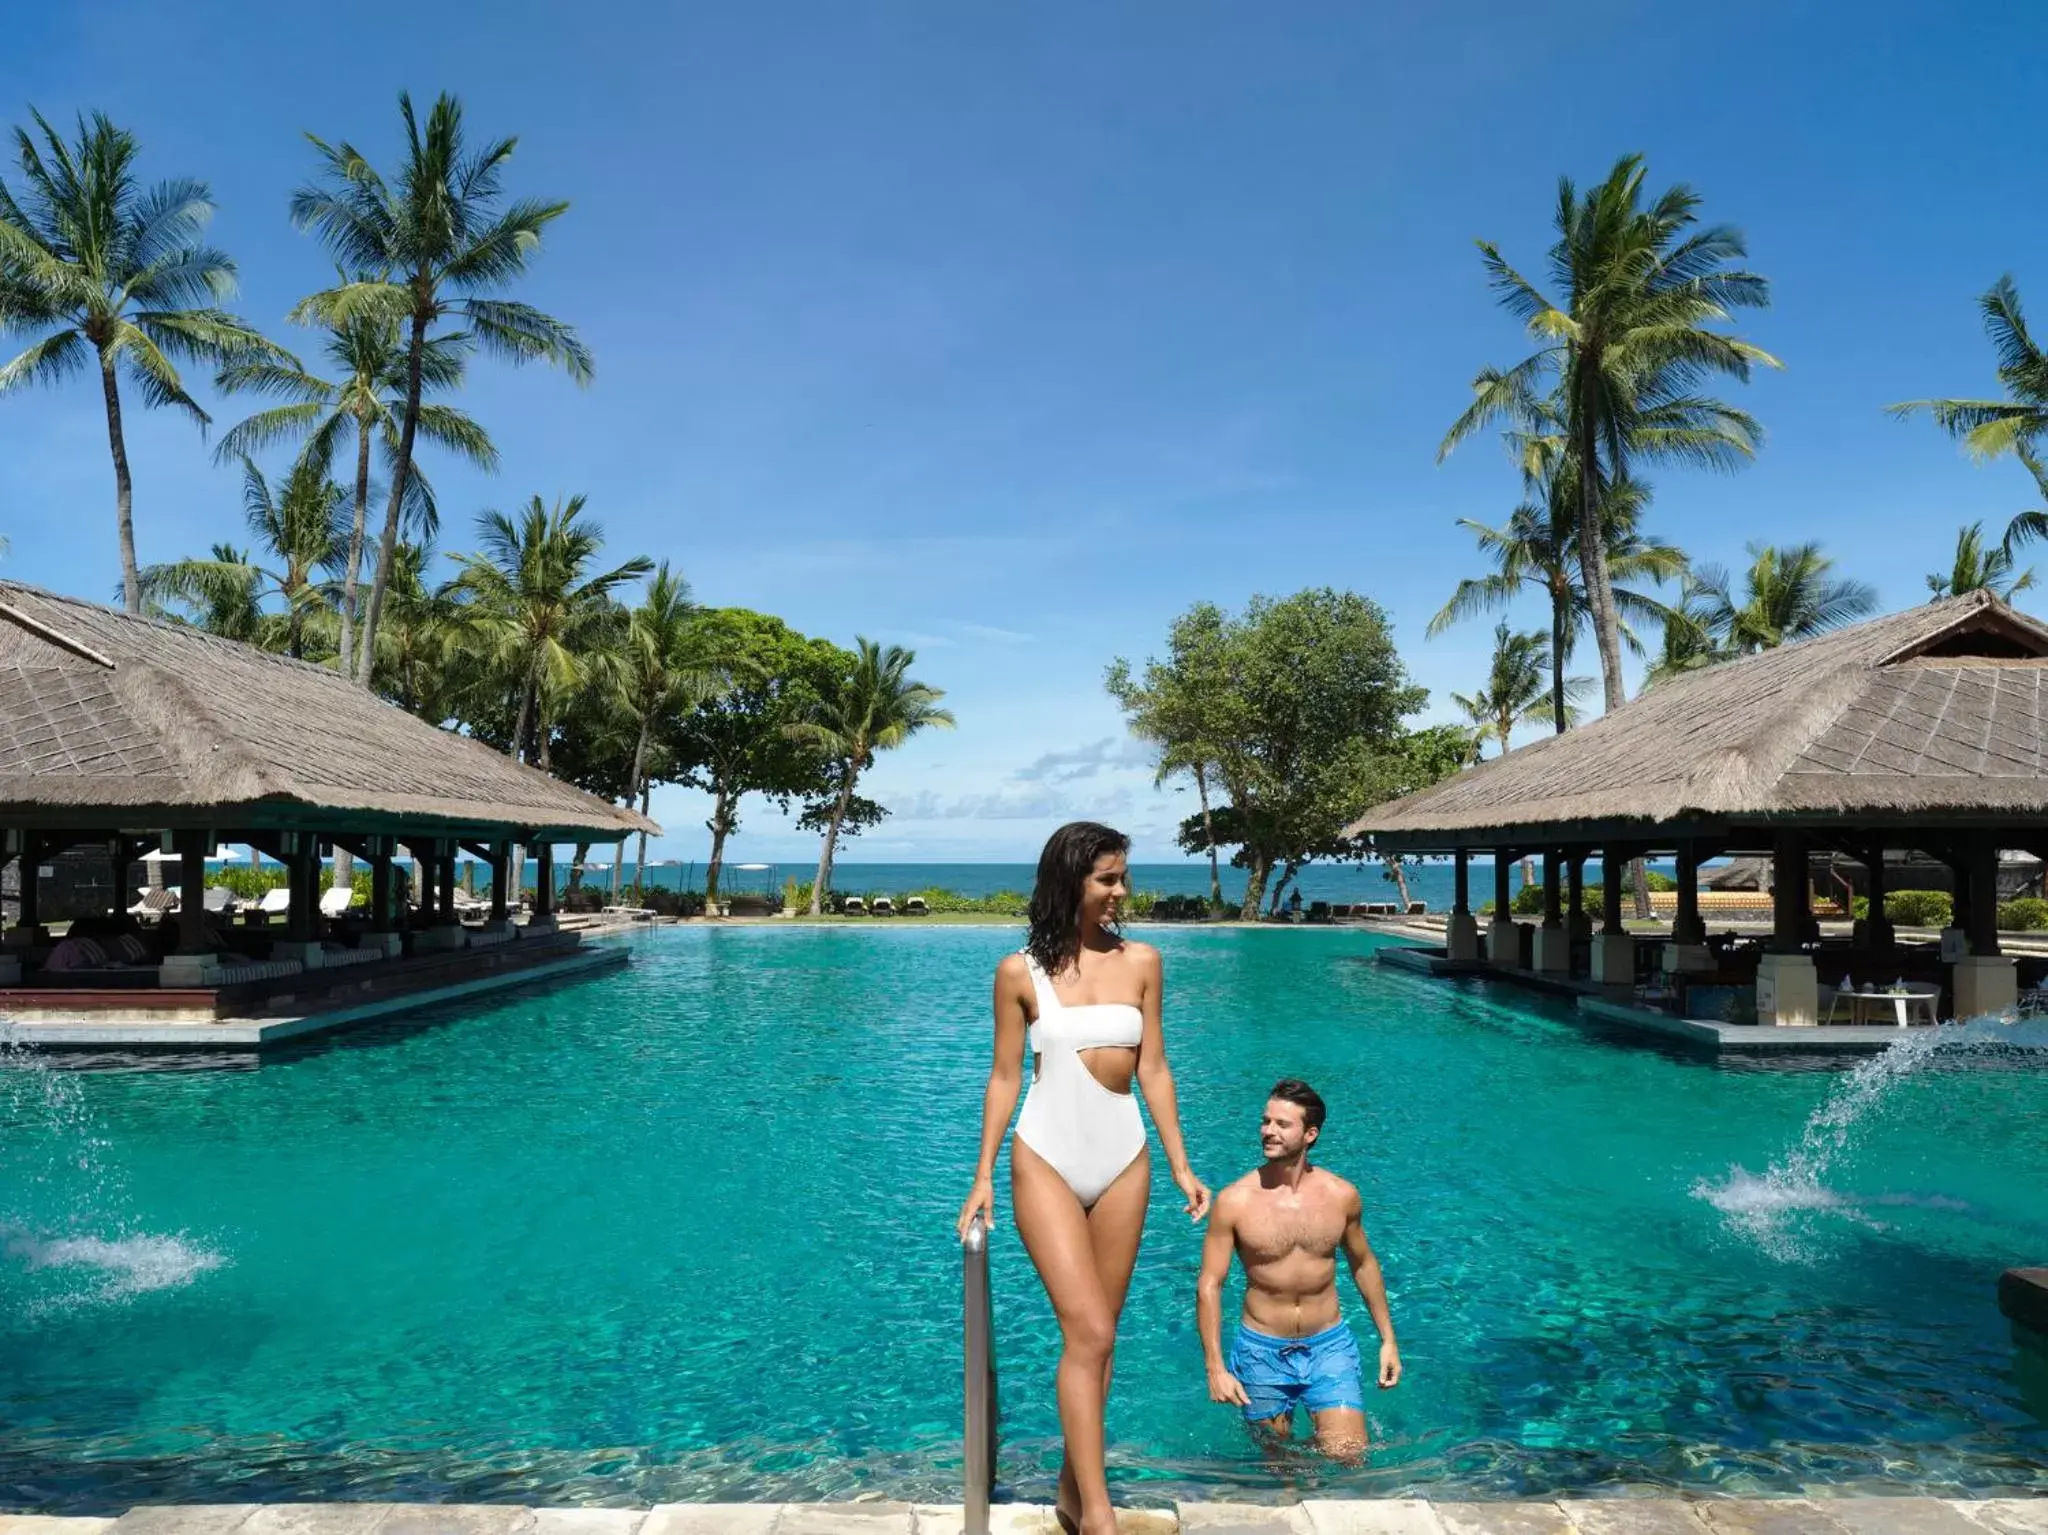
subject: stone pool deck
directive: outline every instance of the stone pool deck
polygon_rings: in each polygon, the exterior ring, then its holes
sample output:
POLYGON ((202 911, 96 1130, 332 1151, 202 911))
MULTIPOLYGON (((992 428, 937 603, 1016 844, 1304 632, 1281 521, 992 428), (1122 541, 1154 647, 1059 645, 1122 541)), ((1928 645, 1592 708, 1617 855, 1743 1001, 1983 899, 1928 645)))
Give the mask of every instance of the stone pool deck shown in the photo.
MULTIPOLYGON (((1547 1501, 1310 1500, 1290 1505, 1188 1502, 1168 1508, 1120 1510, 1121 1535, 2048 1535, 2048 1499, 1947 1500, 1913 1496, 1726 1499, 1596 1498, 1547 1501)), ((670 1504, 649 1510, 524 1507, 505 1505, 311 1504, 147 1506, 113 1519, 0 1514, 0 1535, 575 1535, 963 1535, 961 1507, 868 1502, 836 1504, 670 1504)), ((1060 1535, 1048 1507, 1006 1503, 991 1510, 991 1535, 1060 1535)))

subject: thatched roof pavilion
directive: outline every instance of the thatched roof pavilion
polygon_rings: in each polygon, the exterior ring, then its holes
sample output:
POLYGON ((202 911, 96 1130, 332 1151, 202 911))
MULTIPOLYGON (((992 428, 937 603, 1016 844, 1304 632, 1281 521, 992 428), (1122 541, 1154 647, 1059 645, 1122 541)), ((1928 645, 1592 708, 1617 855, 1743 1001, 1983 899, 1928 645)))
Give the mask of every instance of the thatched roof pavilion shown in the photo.
MULTIPOLYGON (((65 847, 104 842, 118 867, 169 837, 183 856, 185 891, 203 886, 205 855, 220 841, 247 842, 285 863, 292 877, 291 942, 311 943, 321 852, 334 846, 369 861, 373 872, 371 934, 388 934, 402 914, 393 909, 390 863, 400 843, 421 862, 423 910, 452 927, 453 868, 458 848, 468 847, 493 867, 493 918, 506 922, 506 867, 513 846, 532 846, 541 868, 536 917, 552 918, 549 849, 554 842, 613 842, 658 825, 394 707, 325 668, 253 649, 180 624, 141 618, 13 582, 0 582, 0 835, 25 868, 65 847)), ((22 948, 35 942, 34 878, 22 880, 22 948)), ((181 952, 202 952, 207 944, 196 920, 181 952)))
MULTIPOLYGON (((1676 946, 1696 950, 1701 933, 1694 896, 1699 861, 1728 853, 1767 853, 1778 861, 1776 953, 1789 956, 1812 943, 1804 860, 1811 849, 1837 849, 1863 861, 1874 897, 1870 941, 1890 942, 1882 913, 1883 848, 1915 848, 1957 869, 1957 921, 1975 961, 1996 958, 1995 896, 1998 848, 2048 850, 2048 628, 1985 592, 1940 601, 1669 680, 1586 727, 1532 743, 1410 796, 1369 810, 1349 828, 1390 851, 1458 853, 1476 849, 1569 863, 1599 848, 1611 869, 1619 858, 1675 852, 1681 869, 1676 946)), ((1620 938, 1619 881, 1609 881, 1607 938, 1620 938)), ((1959 1013, 1983 1000, 1958 980, 1959 1013)), ((1561 968, 1554 952, 1538 956, 1537 969, 1561 968)))

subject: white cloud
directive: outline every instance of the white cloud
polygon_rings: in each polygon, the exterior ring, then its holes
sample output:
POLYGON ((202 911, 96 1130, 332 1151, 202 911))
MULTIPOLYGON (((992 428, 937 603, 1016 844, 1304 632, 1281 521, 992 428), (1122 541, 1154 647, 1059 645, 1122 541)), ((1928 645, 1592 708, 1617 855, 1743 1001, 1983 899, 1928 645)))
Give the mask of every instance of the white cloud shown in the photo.
POLYGON ((1048 752, 1014 773, 1014 777, 1021 782, 1063 783, 1094 777, 1106 769, 1150 768, 1152 759, 1149 747, 1135 738, 1127 736, 1123 738, 1107 737, 1077 748, 1048 752))
POLYGON ((1029 633, 977 623, 961 622, 956 625, 961 633, 969 638, 980 639, 1005 644, 1028 644, 1036 642, 1036 636, 1029 633))

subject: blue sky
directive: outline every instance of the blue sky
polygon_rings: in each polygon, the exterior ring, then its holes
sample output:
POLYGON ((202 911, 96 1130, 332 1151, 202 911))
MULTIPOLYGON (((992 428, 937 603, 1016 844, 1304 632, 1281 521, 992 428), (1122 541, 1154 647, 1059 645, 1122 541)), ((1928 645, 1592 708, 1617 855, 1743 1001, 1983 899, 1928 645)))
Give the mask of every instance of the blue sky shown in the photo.
MULTIPOLYGON (((1140 857, 1163 857, 1191 795, 1156 792, 1099 680, 1112 655, 1144 656, 1186 604, 1335 583, 1382 601, 1436 718, 1477 681, 1490 640, 1484 623, 1426 642, 1422 626, 1475 561, 1457 517, 1504 518, 1517 484, 1490 443, 1433 458, 1477 366, 1520 356, 1521 337, 1484 288, 1476 236, 1538 268, 1560 172, 1591 181, 1629 149, 1743 229, 1776 303, 1743 330, 1788 365, 1740 393, 1770 433, 1759 462, 1735 477, 1664 472, 1650 525, 1703 559, 1738 560, 1745 541, 1817 539, 1894 607, 1922 600, 1962 521, 2004 522, 2031 488, 2016 465, 1973 466, 1930 426, 1883 417, 1891 400, 1994 387, 1973 300, 2002 271, 2048 307, 2047 210, 2034 168, 2048 23, 2035 7, 1862 5, 1256 6, 1175 2, 994 7, 923 4, 427 5, 375 35, 309 8, 204 4, 43 8, 12 18, 0 69, 0 112, 105 110, 144 139, 146 174, 204 177, 220 204, 214 235, 241 263, 239 311, 271 327, 332 269, 284 217, 288 192, 311 171, 304 130, 392 155, 397 90, 458 92, 476 134, 518 133, 512 191, 573 200, 521 296, 577 323, 599 359, 595 385, 480 363, 465 398, 505 450, 495 478, 438 465, 448 544, 459 547, 475 509, 582 490, 617 550, 675 560, 704 602, 756 606, 846 644, 857 633, 916 646, 920 676, 947 689, 961 726, 890 755, 871 780, 896 817, 848 851, 864 859, 1023 859, 1060 819, 1095 814, 1132 829, 1140 857)), ((104 599, 117 581, 111 477, 98 391, 77 385, 0 401, 0 522, 9 576, 104 599)), ((176 557, 239 531, 237 483, 183 420, 129 413, 141 558, 176 557)), ((702 857, 702 803, 678 790, 656 795, 672 856, 702 857)), ((756 804, 737 853, 795 862, 814 847, 756 804)))

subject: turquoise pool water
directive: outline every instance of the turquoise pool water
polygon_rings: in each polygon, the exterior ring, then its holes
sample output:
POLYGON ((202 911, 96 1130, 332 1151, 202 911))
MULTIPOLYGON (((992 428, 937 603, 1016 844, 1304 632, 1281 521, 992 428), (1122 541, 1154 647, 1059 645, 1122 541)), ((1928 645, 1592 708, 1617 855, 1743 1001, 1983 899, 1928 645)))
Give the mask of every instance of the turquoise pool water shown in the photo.
MULTIPOLYGON (((353 1035, 249 1070, 0 1070, 0 1506, 103 1510, 147 1499, 369 1497, 544 1501, 958 1495, 959 1265, 949 1226, 973 1158, 989 972, 1011 929, 672 929, 640 939, 628 973, 353 1035)), ((1165 931, 1169 1037, 1197 1167, 1214 1184, 1250 1166, 1262 1090, 1281 1072, 1307 1075, 1331 1101, 1326 1161, 1361 1184, 1403 1338, 1409 1381, 1372 1404, 1377 1451, 1363 1470, 1262 1457, 1204 1393, 1190 1294, 1199 1243, 1160 1185, 1123 1336, 1111 1420, 1113 1474, 1126 1496, 1528 1492, 1644 1485, 1776 1490, 1869 1480, 1939 1489, 2048 1489, 2048 1429, 2025 1408, 1992 1287, 2002 1266, 2048 1257, 2048 1075, 2007 1062, 1931 1068, 1854 1099, 1839 1149, 1825 1126, 1788 1162, 1815 1110, 1846 1102, 1840 1070, 1750 1070, 1617 1045, 1542 1003, 1403 975, 1368 963, 1375 938, 1349 931, 1165 931)), ((1006 1488, 1043 1497, 1055 1462, 1052 1318, 1010 1228, 995 1249, 1006 1488)))

